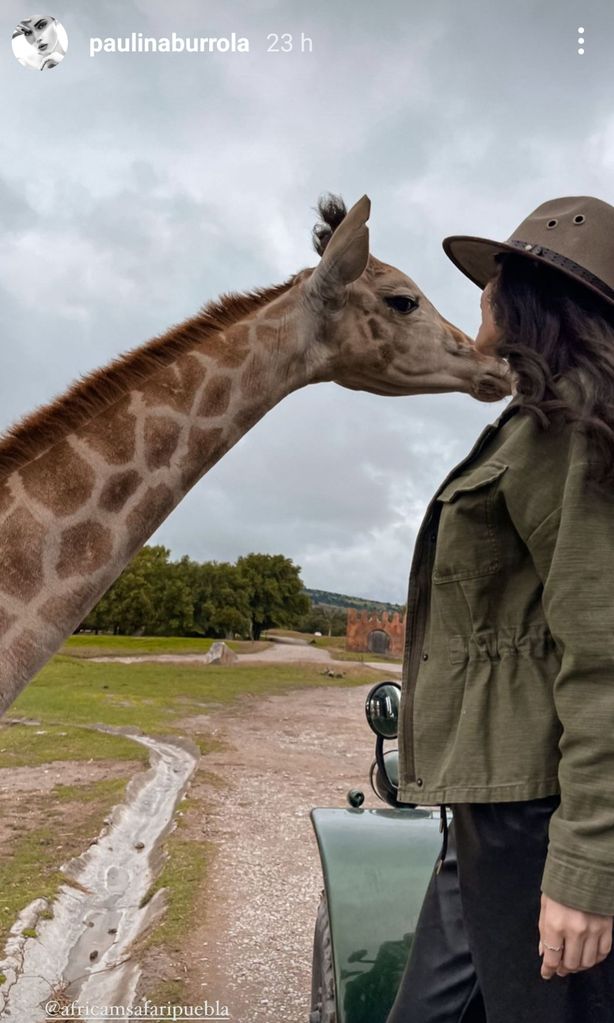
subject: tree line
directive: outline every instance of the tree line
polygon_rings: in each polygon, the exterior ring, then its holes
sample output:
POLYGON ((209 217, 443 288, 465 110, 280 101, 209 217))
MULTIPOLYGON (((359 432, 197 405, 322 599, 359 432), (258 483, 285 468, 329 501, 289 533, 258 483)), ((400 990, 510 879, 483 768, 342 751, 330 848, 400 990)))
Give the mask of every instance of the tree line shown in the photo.
POLYGON ((80 629, 126 634, 171 635, 258 639, 264 630, 275 627, 308 632, 320 631, 329 635, 345 635, 346 615, 344 609, 336 607, 314 607, 304 589, 300 576, 300 567, 282 555, 250 553, 237 559, 235 564, 215 561, 200 563, 186 556, 170 562, 170 550, 162 545, 145 545, 132 560, 80 625, 80 629))

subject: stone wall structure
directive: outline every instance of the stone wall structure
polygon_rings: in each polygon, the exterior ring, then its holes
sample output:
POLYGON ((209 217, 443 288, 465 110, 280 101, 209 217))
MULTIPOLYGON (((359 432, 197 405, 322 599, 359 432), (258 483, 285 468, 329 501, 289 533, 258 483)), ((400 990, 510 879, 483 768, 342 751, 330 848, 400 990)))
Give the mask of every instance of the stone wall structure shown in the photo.
POLYGON ((348 609, 346 637, 346 650, 355 652, 374 653, 402 657, 404 649, 405 629, 405 616, 401 616, 399 612, 391 612, 385 611, 380 614, 375 612, 361 611, 354 609, 348 609))

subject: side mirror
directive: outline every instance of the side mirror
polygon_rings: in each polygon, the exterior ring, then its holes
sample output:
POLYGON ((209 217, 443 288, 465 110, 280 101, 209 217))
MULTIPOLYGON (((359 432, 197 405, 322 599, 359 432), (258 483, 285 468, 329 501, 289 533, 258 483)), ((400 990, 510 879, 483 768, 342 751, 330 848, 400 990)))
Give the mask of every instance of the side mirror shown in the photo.
POLYGON ((400 696, 401 690, 398 682, 381 682, 374 686, 369 693, 366 700, 365 711, 368 723, 372 730, 379 736, 385 739, 393 739, 397 737, 400 705, 400 696))

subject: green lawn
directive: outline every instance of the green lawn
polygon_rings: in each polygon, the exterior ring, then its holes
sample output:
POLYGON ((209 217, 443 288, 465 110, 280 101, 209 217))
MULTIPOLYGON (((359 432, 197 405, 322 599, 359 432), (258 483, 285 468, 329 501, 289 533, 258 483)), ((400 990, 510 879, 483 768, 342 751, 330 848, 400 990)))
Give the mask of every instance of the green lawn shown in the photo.
POLYGON ((38 728, 24 724, 0 725, 0 768, 34 766, 56 761, 75 760, 109 760, 148 761, 148 752, 146 748, 126 738, 98 732, 90 728, 51 724, 41 721, 45 728, 38 728))
MULTIPOLYGON (((183 654, 206 653, 217 640, 210 638, 140 636, 118 636, 102 634, 80 633, 68 638, 62 646, 60 653, 78 657, 143 655, 150 654, 183 654)), ((224 640, 227 646, 238 653, 251 652, 267 648, 270 644, 265 641, 259 642, 224 640)))
MULTIPOLYGON (((146 663, 128 664, 98 663, 58 654, 40 672, 9 709, 7 715, 12 719, 22 717, 60 726, 102 724, 117 726, 135 726, 150 733, 175 731, 177 721, 214 704, 228 703, 245 694, 264 694, 306 686, 367 684, 371 677, 365 669, 349 669, 344 680, 328 680, 320 674, 322 667, 320 663, 309 666, 280 665, 212 666, 146 663)), ((71 742, 65 739, 59 746, 57 759, 68 759, 66 751, 71 742)), ((4 730, 0 729, 0 749, 4 744, 3 737, 4 730)))
POLYGON ((402 658, 391 655, 382 655, 369 652, 359 652, 347 651, 343 648, 329 647, 321 641, 317 644, 328 648, 331 654, 335 659, 343 661, 352 661, 360 663, 377 662, 393 663, 402 664, 402 658))

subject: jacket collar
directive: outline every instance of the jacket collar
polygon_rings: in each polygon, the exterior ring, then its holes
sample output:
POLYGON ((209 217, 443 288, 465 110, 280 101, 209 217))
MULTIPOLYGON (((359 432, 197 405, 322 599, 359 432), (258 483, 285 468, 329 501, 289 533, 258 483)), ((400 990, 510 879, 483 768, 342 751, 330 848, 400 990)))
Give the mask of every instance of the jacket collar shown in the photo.
POLYGON ((512 415, 516 412, 522 403, 522 395, 516 393, 512 399, 508 403, 503 411, 495 421, 490 425, 493 429, 497 429, 512 415))
MULTIPOLYGON (((576 395, 576 389, 574 386, 574 377, 582 378, 583 374, 581 370, 576 370, 574 376, 571 374, 557 374, 552 379, 553 390, 559 394, 563 399, 571 397, 576 395)), ((493 423, 488 425, 493 429, 498 429, 510 416, 514 414, 523 403, 523 396, 516 392, 503 411, 500 415, 493 423)))

